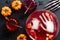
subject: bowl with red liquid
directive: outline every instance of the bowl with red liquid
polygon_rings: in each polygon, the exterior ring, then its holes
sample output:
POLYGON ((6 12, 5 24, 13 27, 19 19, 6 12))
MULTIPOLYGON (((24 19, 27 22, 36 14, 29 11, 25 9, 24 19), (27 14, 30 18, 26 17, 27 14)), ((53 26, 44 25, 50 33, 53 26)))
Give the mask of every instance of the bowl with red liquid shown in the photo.
POLYGON ((19 24, 18 20, 14 18, 10 18, 6 23, 6 28, 11 32, 17 31, 18 30, 18 26, 19 24))
POLYGON ((36 11, 31 14, 27 19, 26 24, 26 30, 28 34, 32 40, 53 40, 56 36, 59 30, 59 26, 58 23, 59 25, 58 20, 55 14, 48 10, 38 10, 40 11, 36 11))
MULTIPOLYGON (((26 10, 25 12, 29 13, 33 12, 33 10, 34 12, 37 6, 36 2, 34 1, 36 0, 26 0, 28 1, 24 0, 27 1, 23 3, 23 7, 25 11, 26 10)), ((25 14, 26 14, 27 13, 25 13, 25 14)))

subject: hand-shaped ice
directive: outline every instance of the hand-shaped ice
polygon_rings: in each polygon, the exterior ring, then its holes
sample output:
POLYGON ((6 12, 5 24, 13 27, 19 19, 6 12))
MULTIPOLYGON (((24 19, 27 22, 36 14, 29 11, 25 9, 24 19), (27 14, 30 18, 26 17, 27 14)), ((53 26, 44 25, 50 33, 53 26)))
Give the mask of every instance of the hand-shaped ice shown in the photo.
POLYGON ((32 23, 33 23, 32 28, 33 29, 37 30, 39 26, 39 20, 37 18, 33 18, 32 23))
POLYGON ((45 31, 53 33, 54 32, 54 24, 53 21, 51 20, 52 17, 50 18, 50 17, 48 13, 46 13, 46 16, 44 15, 44 13, 42 13, 42 16, 39 16, 41 20, 43 21, 43 22, 46 25, 46 28, 43 27, 43 25, 40 23, 40 25, 45 31), (46 16, 48 17, 46 18, 46 16), (44 19, 46 20, 44 21, 44 19), (43 18, 42 18, 43 15, 43 18), (43 18, 45 18, 43 19, 43 18), (48 20, 47 19, 48 18, 48 20))

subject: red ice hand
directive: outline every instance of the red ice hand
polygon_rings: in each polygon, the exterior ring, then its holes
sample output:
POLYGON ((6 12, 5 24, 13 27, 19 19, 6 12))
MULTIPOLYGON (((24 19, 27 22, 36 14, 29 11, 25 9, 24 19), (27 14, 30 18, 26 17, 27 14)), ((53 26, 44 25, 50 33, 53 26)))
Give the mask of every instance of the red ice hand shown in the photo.
POLYGON ((55 14, 52 13, 52 12, 45 10, 40 10, 42 11, 37 11, 32 13, 28 18, 26 24, 27 25, 26 28, 28 30, 26 30, 30 37, 34 40, 53 40, 57 34, 58 32, 58 22, 56 17, 55 14), (31 33, 31 30, 33 30, 33 33, 31 33), (29 24, 29 25, 28 26, 28 24, 29 24), (32 36, 32 34, 33 34, 33 35, 32 36))

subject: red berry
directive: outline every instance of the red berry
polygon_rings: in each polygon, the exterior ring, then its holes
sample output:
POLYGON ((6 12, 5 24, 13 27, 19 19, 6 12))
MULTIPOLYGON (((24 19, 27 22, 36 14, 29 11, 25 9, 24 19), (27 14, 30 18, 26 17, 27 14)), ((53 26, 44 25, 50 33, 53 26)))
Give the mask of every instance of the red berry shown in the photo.
POLYGON ((55 14, 54 14, 51 12, 47 10, 40 10, 42 11, 37 11, 32 13, 28 18, 26 22, 26 29, 28 30, 26 30, 29 35, 32 39, 39 40, 53 40, 56 36, 58 32, 58 27, 59 29, 58 24, 58 22, 56 17, 55 14))
POLYGON ((11 18, 10 20, 6 22, 6 26, 8 30, 12 32, 17 30, 19 28, 17 27, 19 23, 18 22, 16 19, 11 18))

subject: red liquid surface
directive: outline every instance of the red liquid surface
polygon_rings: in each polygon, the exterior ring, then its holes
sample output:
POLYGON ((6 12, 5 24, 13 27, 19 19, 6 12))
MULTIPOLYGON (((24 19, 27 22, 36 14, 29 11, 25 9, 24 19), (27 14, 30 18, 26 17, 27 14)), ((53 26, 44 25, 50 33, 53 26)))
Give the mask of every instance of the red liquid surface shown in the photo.
POLYGON ((19 28, 17 27, 19 23, 18 22, 16 19, 11 18, 10 20, 6 22, 6 26, 8 30, 12 32, 17 30, 19 28), (17 26, 16 27, 16 25, 17 25, 17 26))
MULTIPOLYGON (((32 13, 28 18, 26 22, 26 30, 30 37, 33 37, 30 39, 34 40, 32 39, 39 40, 53 40, 56 36, 58 32, 58 22, 56 17, 55 14, 52 13, 52 12, 45 10, 40 10, 42 11, 37 11, 32 13), (38 26, 38 27, 37 31, 36 29, 32 29, 32 24, 33 26, 32 20, 33 18, 37 18, 41 23, 42 25, 43 23, 43 27, 46 28, 46 26, 39 17, 41 15, 42 15, 43 12, 46 17, 45 12, 46 14, 46 12, 50 15, 48 16, 52 16, 53 19, 50 19, 53 21, 54 25, 54 32, 51 32, 53 33, 43 30, 41 26, 38 26)), ((47 20, 49 21, 47 17, 46 16, 47 20)), ((45 22, 44 18, 43 19, 45 22)), ((37 26, 36 25, 36 27, 37 27, 37 26)))
POLYGON ((26 12, 30 13, 33 12, 36 8, 37 5, 36 5, 35 1, 29 0, 27 1, 23 4, 24 9, 27 10, 28 8, 30 9, 26 12), (30 6, 31 7, 29 7, 29 6, 30 6))

